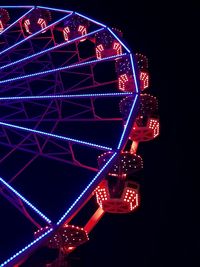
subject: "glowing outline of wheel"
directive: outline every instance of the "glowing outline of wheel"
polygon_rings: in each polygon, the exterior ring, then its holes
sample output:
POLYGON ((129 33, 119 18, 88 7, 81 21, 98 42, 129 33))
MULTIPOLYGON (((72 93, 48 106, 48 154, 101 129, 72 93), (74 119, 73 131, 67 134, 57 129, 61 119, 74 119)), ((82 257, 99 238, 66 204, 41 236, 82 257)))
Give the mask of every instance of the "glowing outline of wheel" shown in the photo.
MULTIPOLYGON (((131 64, 135 86, 135 93, 122 93, 110 94, 114 96, 120 95, 123 96, 134 96, 132 106, 128 117, 127 122, 121 135, 118 145, 109 161, 103 166, 94 178, 81 194, 61 218, 57 221, 55 228, 51 228, 44 234, 39 238, 35 240, 29 244, 3 263, 2 263, 1 267, 10 265, 8 264, 13 264, 23 255, 30 249, 36 245, 39 245, 44 237, 48 237, 51 232, 53 231, 76 211, 84 203, 84 199, 87 199, 92 192, 103 178, 105 174, 125 143, 130 132, 134 118, 135 114, 134 115, 135 107, 138 102, 139 89, 138 88, 138 76, 136 73, 134 65, 133 56, 129 49, 125 45, 119 38, 111 29, 100 23, 87 17, 75 12, 60 10, 60 11, 68 14, 62 18, 62 19, 74 14, 85 18, 85 19, 94 23, 100 27, 96 32, 103 30, 107 31, 112 35, 115 40, 117 40, 126 52, 125 53, 91 61, 90 64, 97 62, 119 58, 119 57, 128 56, 131 64)), ((32 132, 46 136, 49 136, 63 140, 81 143, 85 145, 102 148, 106 150, 110 150, 110 148, 103 146, 98 145, 83 141, 61 136, 54 134, 40 131, 32 129, 3 122, 0 122, 0 126, 13 128, 24 131, 32 132)), ((16 195, 25 203, 31 208, 35 211, 44 219, 49 223, 51 222, 47 217, 34 206, 25 198, 4 180, 0 176, 0 183, 7 187, 11 191, 16 195)), ((66 66, 68 67, 59 68, 31 75, 25 75, 21 77, 11 78, 6 80, 0 81, 0 85, 9 83, 18 80, 30 78, 32 76, 36 77, 40 75, 43 75, 57 71, 61 71, 70 67, 66 66)), ((24 39, 5 50, 0 52, 0 56, 4 53, 15 47, 21 43, 36 36, 45 29, 41 29, 40 31, 33 34, 29 37, 24 39)), ((5 101, 20 100, 18 101, 26 100, 26 97, 9 97, 0 97, 0 101, 5 101)), ((0 68, 0 70, 20 63, 24 60, 27 60, 31 58, 36 55, 35 55, 18 60, 14 63, 8 64, 0 68)), ((0 34, 2 34, 9 29, 12 29, 12 26, 19 22, 21 18, 3 30, 0 34)), ((22 16, 24 17, 28 13, 32 11, 36 7, 28 6, 23 8, 31 9, 22 16)), ((58 11, 58 9, 42 7, 38 6, 37 8, 45 9, 54 11, 58 11)), ((50 25, 44 28, 48 29, 52 27, 58 23, 58 20, 50 25)), ((77 36, 77 38, 70 40, 69 43, 77 40, 82 38, 77 36)), ((57 48, 56 47, 47 48, 48 52, 57 48)), ((44 53, 46 51, 42 51, 36 54, 37 56, 44 53)), ((69 42, 65 42, 59 46, 65 46, 69 42)), ((86 37, 95 33, 92 32, 84 36, 86 37)), ((38 99, 39 95, 31 98, 38 99)), ((87 97, 92 96, 92 94, 83 96, 87 97)), ((2 8, 8 8, 10 7, 3 6, 2 8)), ((88 64, 88 62, 81 64, 83 65, 88 64)), ((17 6, 13 8, 20 8, 20 6, 17 6)), ((59 98, 66 97, 60 95, 59 98)), ((75 66, 80 66, 81 63, 75 66)), ((102 97, 105 95, 101 93, 102 97)), ((43 95, 42 98, 46 98, 43 95)), ((47 98, 51 98, 49 95, 47 98)))

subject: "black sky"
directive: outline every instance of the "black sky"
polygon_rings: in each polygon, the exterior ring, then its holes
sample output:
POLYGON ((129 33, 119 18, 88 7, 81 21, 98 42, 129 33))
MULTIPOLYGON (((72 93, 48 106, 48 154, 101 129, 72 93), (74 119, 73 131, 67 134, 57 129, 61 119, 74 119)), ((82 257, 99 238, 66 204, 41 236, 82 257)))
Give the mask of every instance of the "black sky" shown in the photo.
POLYGON ((187 75, 192 66, 188 61, 192 52, 189 48, 192 41, 192 30, 196 12, 192 9, 192 5, 182 4, 176 6, 168 1, 161 1, 158 5, 149 1, 132 1, 128 0, 118 1, 106 0, 86 1, 2 1, 2 4, 32 4, 64 8, 77 11, 99 20, 109 26, 120 28, 124 34, 124 38, 133 52, 142 52, 149 58, 149 68, 151 76, 151 87, 148 92, 158 97, 160 107, 161 133, 158 139, 140 146, 139 151, 144 160, 144 169, 141 179, 141 191, 142 203, 140 209, 136 213, 125 215, 106 215, 90 235, 90 242, 81 247, 74 253, 74 257, 80 258, 79 262, 75 261, 74 266, 90 267, 110 267, 129 266, 138 267, 199 266, 195 261, 198 240, 197 236, 194 204, 196 200, 194 192, 193 183, 195 177, 189 147, 193 145, 191 141, 191 116, 194 111, 193 98, 189 97, 192 85, 187 75))

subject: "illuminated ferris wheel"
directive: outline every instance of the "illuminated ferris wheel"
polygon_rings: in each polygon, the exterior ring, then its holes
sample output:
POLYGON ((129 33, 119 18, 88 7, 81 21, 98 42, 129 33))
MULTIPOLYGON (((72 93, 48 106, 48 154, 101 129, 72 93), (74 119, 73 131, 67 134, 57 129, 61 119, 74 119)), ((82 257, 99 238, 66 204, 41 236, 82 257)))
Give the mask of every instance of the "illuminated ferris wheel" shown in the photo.
POLYGON ((45 266, 62 266, 65 256, 90 239, 90 232, 106 212, 111 213, 127 213, 134 212, 140 204, 139 184, 131 177, 143 168, 143 160, 137 153, 138 144, 155 138, 159 133, 158 103, 156 98, 143 92, 149 85, 148 61, 146 57, 140 54, 132 54, 123 41, 121 32, 76 12, 51 8, 26 6, 8 7, 2 6, 0 10, 0 152, 0 207, 5 215, 1 227, 3 240, 0 249, 0 266, 19 266, 42 245, 59 252, 59 258, 45 266))

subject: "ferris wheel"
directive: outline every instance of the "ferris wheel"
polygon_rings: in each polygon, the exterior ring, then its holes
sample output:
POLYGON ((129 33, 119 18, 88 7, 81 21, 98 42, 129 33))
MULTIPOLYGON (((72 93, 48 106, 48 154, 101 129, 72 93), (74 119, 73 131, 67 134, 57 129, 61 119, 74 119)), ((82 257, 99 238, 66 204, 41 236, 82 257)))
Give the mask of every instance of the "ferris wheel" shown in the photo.
POLYGON ((133 54, 122 40, 122 33, 116 29, 112 29, 101 23, 77 12, 39 6, 1 6, 0 11, 0 154, 0 206, 3 216, 1 224, 0 255, 1 266, 19 266, 38 249, 44 246, 59 251, 59 257, 52 263, 47 263, 46 266, 61 266, 64 262, 64 257, 89 239, 91 231, 105 213, 133 213, 140 205, 139 184, 130 177, 143 168, 143 160, 137 153, 138 144, 155 138, 159 133, 158 101, 155 97, 143 92, 149 85, 148 59, 141 54, 133 54))

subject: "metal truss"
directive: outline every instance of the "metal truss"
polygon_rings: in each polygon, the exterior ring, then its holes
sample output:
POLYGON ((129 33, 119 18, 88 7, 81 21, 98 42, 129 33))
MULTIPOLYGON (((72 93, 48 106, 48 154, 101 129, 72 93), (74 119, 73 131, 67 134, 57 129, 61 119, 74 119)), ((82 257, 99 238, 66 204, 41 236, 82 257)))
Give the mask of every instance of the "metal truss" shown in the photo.
MULTIPOLYGON (((13 171, 12 175, 2 178, 0 175, 0 194, 5 198, 31 222, 37 228, 41 228, 41 219, 44 225, 48 226, 45 233, 27 245, 1 264, 0 266, 16 266, 23 258, 31 253, 37 248, 54 232, 64 223, 69 223, 89 200, 98 184, 104 177, 126 143, 134 120, 139 97, 138 78, 133 57, 130 51, 113 30, 101 23, 75 12, 52 8, 24 6, 24 14, 8 25, 0 33, 0 144, 3 148, 0 154, 0 171, 9 159, 14 158, 20 162, 20 153, 24 153, 29 156, 13 171), (62 216, 53 222, 30 201, 15 188, 15 184, 38 158, 59 162, 75 168, 86 170, 94 175, 88 184, 70 205, 62 216), (28 18, 35 10, 42 13, 47 10, 52 13, 52 21, 45 24, 38 30, 30 34, 24 26, 24 19, 28 18), (134 89, 120 91, 119 84, 119 75, 116 69, 117 62, 123 60, 129 64, 129 72, 134 84, 134 89), (89 149, 89 153, 95 153, 99 155, 106 150, 111 152, 110 158, 101 169, 98 168, 97 159, 91 163, 86 163, 83 149, 89 149), (98 36, 109 36, 110 40, 119 44, 111 48, 105 48, 107 54, 98 58, 96 53, 98 36), (132 104, 125 126, 119 110, 119 102, 127 96, 132 97, 132 104), (63 30, 70 25, 80 22, 87 26, 84 31, 72 36, 63 38, 63 30), (111 127, 117 130, 114 137, 110 131, 111 127)), ((99 208, 86 224, 85 228, 89 233, 103 215, 103 211, 99 208)), ((22 9, 22 7, 5 7, 0 7, 6 9, 13 15, 12 10, 22 9)))

